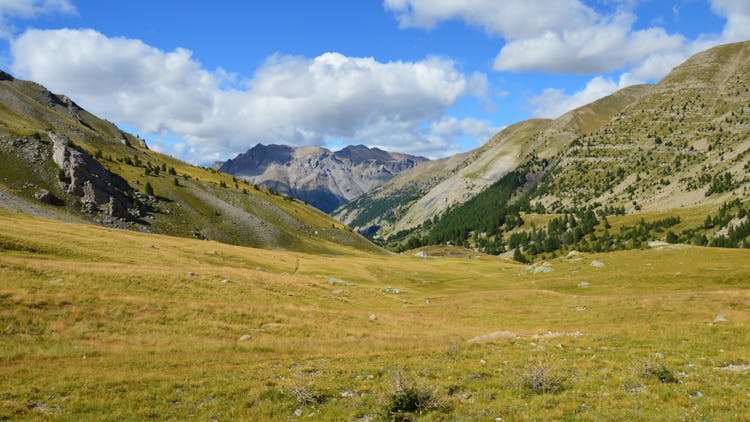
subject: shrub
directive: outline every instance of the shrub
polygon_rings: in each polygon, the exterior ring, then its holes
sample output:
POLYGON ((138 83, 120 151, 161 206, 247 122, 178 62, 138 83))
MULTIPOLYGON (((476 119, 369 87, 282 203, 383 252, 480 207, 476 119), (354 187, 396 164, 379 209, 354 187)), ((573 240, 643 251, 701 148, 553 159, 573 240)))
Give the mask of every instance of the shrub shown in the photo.
POLYGON ((644 362, 644 370, 642 376, 645 378, 651 378, 656 379, 662 383, 678 383, 679 381, 673 373, 667 368, 663 364, 653 365, 644 362))
POLYGON ((147 182, 144 188, 146 194, 152 196, 154 195, 154 191, 153 186, 149 183, 151 182, 147 182))
POLYGON ((518 374, 520 386, 537 394, 556 393, 565 389, 565 378, 556 367, 548 358, 536 357, 529 360, 518 374))
POLYGON ((384 406, 383 412, 386 419, 396 421, 408 421, 414 419, 415 416, 422 415, 432 410, 441 409, 445 410, 445 406, 429 391, 412 386, 408 381, 403 378, 400 370, 396 371, 394 391, 389 396, 384 406))

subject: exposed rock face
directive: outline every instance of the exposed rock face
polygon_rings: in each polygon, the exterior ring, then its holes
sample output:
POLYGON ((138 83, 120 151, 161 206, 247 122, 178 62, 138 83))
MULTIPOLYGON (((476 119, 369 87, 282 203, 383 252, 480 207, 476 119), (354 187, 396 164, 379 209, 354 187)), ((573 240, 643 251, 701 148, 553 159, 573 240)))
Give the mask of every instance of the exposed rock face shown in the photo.
POLYGON ((35 199, 39 200, 41 202, 48 204, 55 205, 59 203, 59 200, 52 194, 48 191, 48 190, 44 189, 34 194, 35 199))
POLYGON ((251 182, 306 201, 325 212, 331 212, 342 204, 383 184, 401 172, 427 160, 422 157, 384 151, 377 148, 369 148, 362 145, 350 146, 335 152, 319 147, 293 147, 281 145, 258 145, 231 160, 225 161, 218 170, 246 179, 251 182))
POLYGON ((63 178, 61 182, 63 189, 68 193, 81 198, 82 208, 88 212, 96 212, 100 209, 99 205, 106 205, 107 211, 111 217, 122 218, 129 218, 128 208, 131 204, 129 197, 133 196, 131 190, 125 182, 110 173, 86 152, 71 146, 67 138, 57 133, 49 133, 53 142, 52 159, 61 168, 63 178))

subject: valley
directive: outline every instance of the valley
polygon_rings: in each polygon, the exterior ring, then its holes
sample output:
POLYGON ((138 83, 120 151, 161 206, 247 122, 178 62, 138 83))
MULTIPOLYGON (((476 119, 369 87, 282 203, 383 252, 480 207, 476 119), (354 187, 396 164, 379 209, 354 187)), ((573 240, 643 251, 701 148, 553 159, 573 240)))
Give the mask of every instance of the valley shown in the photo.
POLYGON ((441 420, 744 420, 750 413, 750 129, 750 41, 716 47, 695 55, 655 85, 633 85, 553 119, 531 119, 507 126, 478 148, 435 160, 358 145, 333 151, 318 146, 259 145, 215 167, 193 165, 151 149, 144 140, 85 110, 70 98, 1 71, 0 82, 0 420, 441 420))
POLYGON ((257 249, 56 221, 0 210, 0 367, 0 417, 7 419, 105 419, 138 420, 146 418, 204 419, 294 419, 298 414, 318 420, 386 418, 400 383, 430 398, 423 416, 429 419, 628 419, 632 420, 741 419, 750 411, 748 384, 750 331, 750 250, 661 245, 642 250, 593 254, 573 254, 530 267, 497 257, 473 253, 450 257, 455 251, 426 248, 419 258, 413 253, 382 257, 341 246, 327 255, 257 249), (541 370, 551 392, 534 389, 529 382, 541 370))

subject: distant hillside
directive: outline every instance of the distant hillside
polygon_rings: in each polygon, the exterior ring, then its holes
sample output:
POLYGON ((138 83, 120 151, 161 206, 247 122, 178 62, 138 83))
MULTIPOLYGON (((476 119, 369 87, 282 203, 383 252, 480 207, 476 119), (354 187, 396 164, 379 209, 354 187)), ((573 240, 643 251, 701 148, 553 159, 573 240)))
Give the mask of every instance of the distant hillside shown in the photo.
POLYGON ((53 94, 40 85, 16 79, 5 72, 0 72, 0 206, 54 219, 93 223, 133 230, 212 240, 248 246, 327 253, 339 249, 338 244, 369 250, 378 250, 370 242, 324 214, 292 198, 277 194, 210 169, 196 167, 148 149, 144 141, 118 129, 114 124, 90 114, 65 96, 53 94))
MULTIPOLYGON (((335 211, 334 216, 394 248, 430 244, 456 244, 498 254, 518 246, 521 252, 531 250, 533 242, 509 241, 513 233, 551 230, 559 237, 584 221, 589 230, 599 230, 604 215, 659 215, 663 222, 646 230, 642 238, 666 239, 665 224, 684 231, 673 233, 672 241, 707 243, 723 228, 712 225, 687 227, 669 218, 697 210, 729 225, 725 218, 737 218, 731 227, 724 225, 724 232, 735 226, 733 246, 743 245, 743 238, 738 238, 750 191, 750 41, 717 47, 692 57, 656 85, 632 86, 552 120, 529 120, 504 129, 478 150, 414 169, 335 211), (563 218, 563 231, 556 227, 531 226, 524 221, 550 221, 556 216, 563 218)), ((595 235, 593 242, 577 246, 609 249, 624 247, 629 240, 622 237, 604 246, 595 235)), ((556 251, 566 243, 553 238, 545 248, 536 248, 531 252, 556 251)), ((628 226, 634 231, 643 231, 645 226, 628 226)), ((588 238, 580 232, 577 241, 588 238)))
POLYGON ((293 147, 282 145, 267 145, 259 144, 246 152, 221 164, 218 169, 256 184, 307 202, 325 212, 330 212, 339 206, 381 185, 403 171, 428 160, 422 157, 384 151, 377 148, 369 148, 363 145, 349 146, 335 152, 319 147, 293 147))

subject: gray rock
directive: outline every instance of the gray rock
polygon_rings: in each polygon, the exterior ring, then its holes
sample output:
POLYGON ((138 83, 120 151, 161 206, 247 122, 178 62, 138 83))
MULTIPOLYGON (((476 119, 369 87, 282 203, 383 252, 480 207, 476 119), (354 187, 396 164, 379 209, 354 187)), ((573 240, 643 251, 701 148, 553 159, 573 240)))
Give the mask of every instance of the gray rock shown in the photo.
POLYGON ((244 342, 248 341, 252 339, 252 336, 247 334, 242 336, 238 339, 238 342, 244 342))
POLYGON ((348 286, 351 285, 347 282, 343 280, 335 278, 330 278, 329 280, 329 284, 334 285, 348 286))
POLYGON ((35 199, 36 199, 41 202, 48 204, 55 205, 59 203, 59 200, 52 194, 47 190, 42 190, 34 194, 35 199))
POLYGON ((577 284, 577 287, 582 288, 587 288, 591 285, 590 284, 589 282, 581 282, 577 284))
POLYGON ((599 261, 595 260, 593 260, 590 265, 593 267, 600 268, 605 266, 605 264, 599 261))

